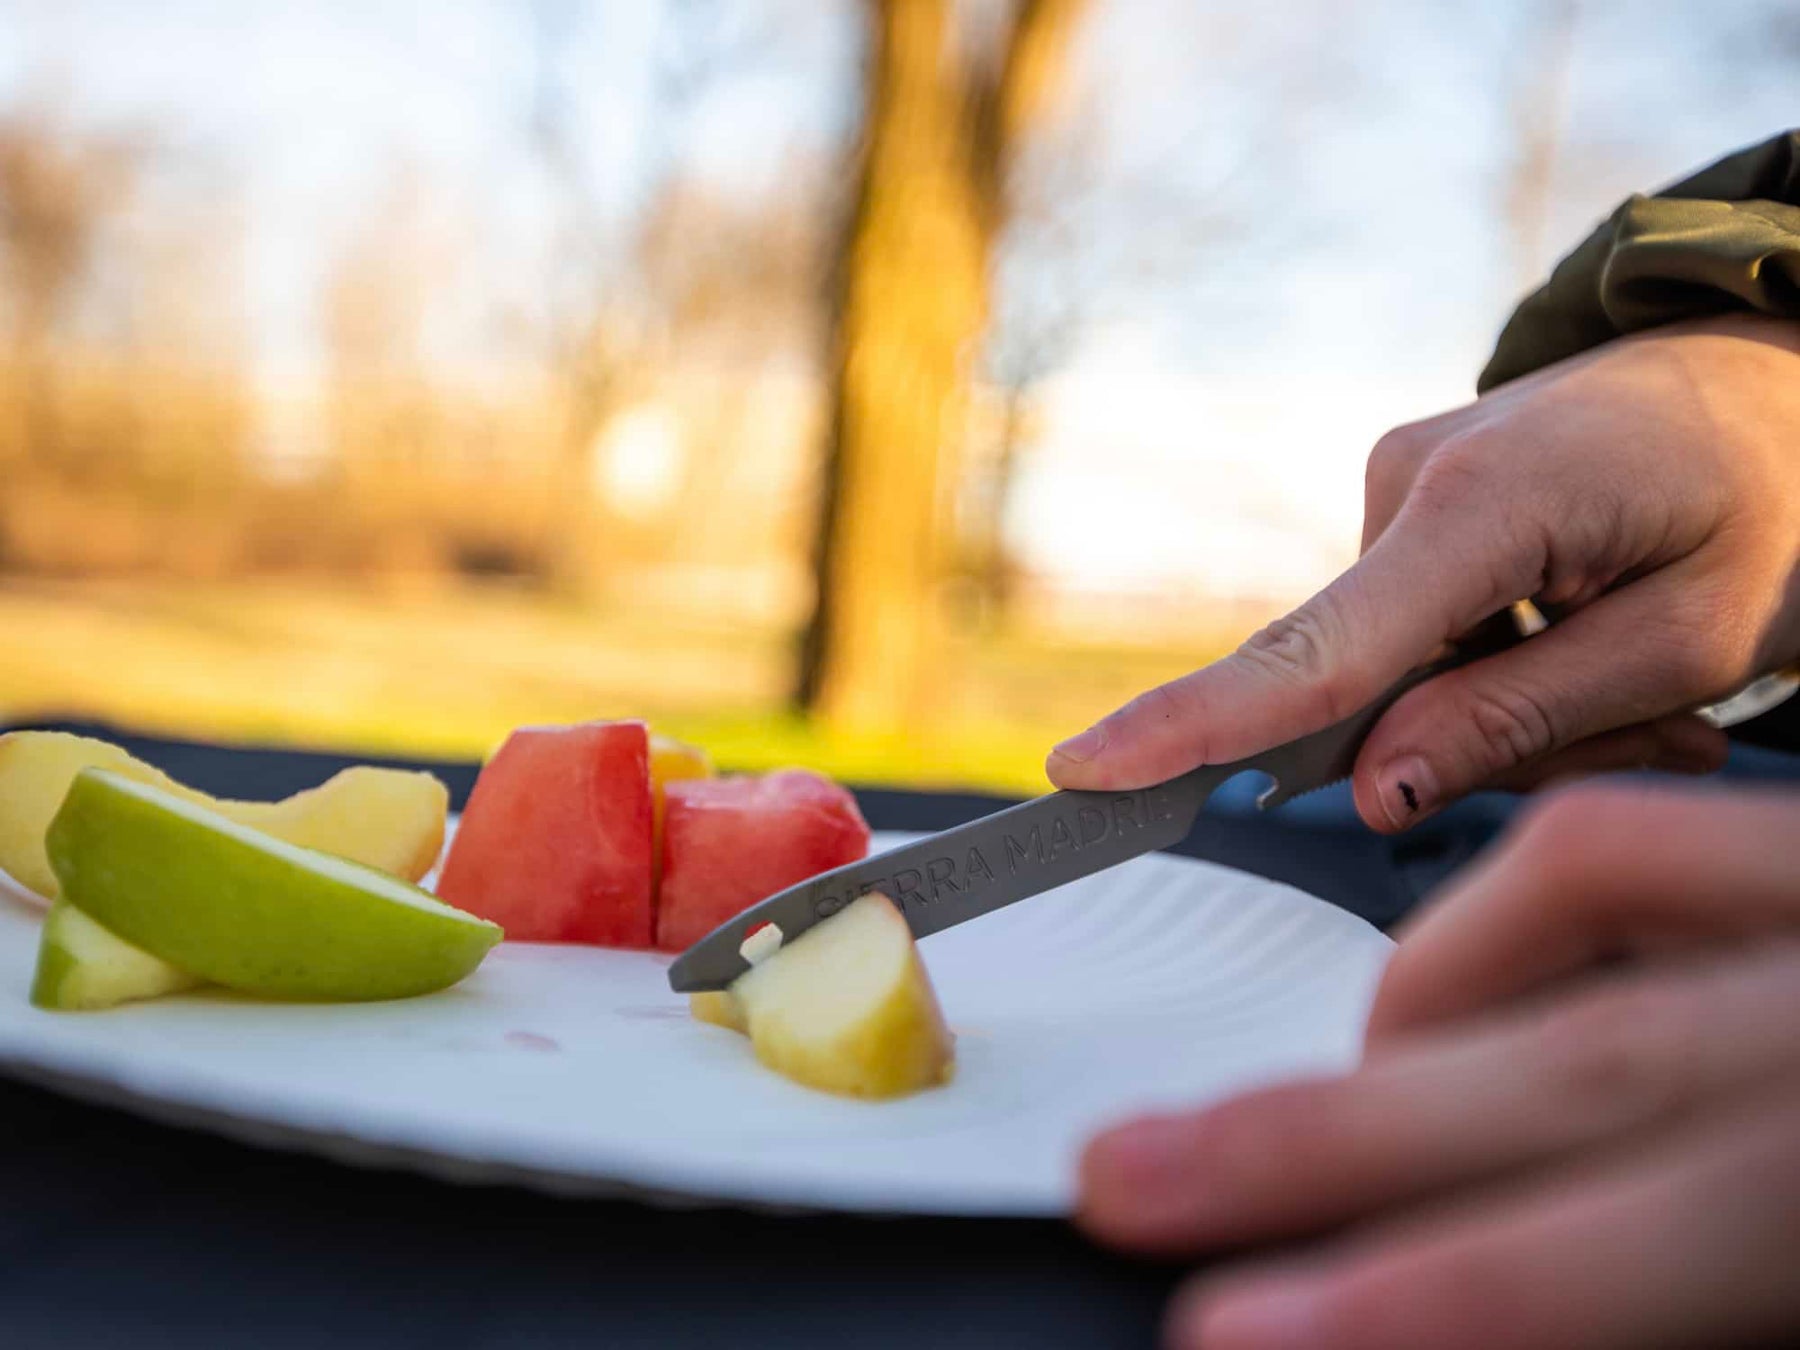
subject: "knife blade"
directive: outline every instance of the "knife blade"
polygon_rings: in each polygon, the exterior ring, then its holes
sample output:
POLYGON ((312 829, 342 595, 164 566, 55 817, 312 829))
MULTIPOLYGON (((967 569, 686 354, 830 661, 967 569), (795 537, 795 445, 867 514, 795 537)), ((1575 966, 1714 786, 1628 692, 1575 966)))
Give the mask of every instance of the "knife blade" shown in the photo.
POLYGON ((1188 834, 1207 799, 1224 782, 1250 771, 1274 780, 1256 799, 1263 810, 1348 776, 1371 727, 1398 698, 1425 680, 1474 658, 1469 650, 1408 674, 1355 714, 1324 729, 1237 761, 1201 767, 1156 785, 1131 791, 1061 790, 821 874, 769 897, 721 926, 683 953, 669 968, 670 987, 679 994, 725 988, 751 967, 739 950, 749 933, 772 923, 787 943, 862 895, 882 892, 899 907, 915 937, 923 937, 1180 841, 1188 834))

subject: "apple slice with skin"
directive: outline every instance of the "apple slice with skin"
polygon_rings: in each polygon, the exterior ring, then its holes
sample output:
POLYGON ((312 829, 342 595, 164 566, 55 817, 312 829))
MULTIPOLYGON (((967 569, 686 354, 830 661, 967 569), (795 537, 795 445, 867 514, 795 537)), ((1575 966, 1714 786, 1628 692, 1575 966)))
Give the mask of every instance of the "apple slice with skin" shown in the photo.
MULTIPOLYGON (((281 838, 371 865, 415 881, 433 866, 442 846, 449 797, 443 784, 429 774, 360 766, 343 771, 319 786, 276 802, 223 801, 188 788, 110 742, 58 732, 22 731, 0 735, 0 867, 33 896, 54 900, 59 886, 45 849, 45 831, 78 772, 85 768, 105 768, 209 808, 281 838)), ((54 1010, 91 1010, 191 989, 203 981, 130 944, 80 913, 57 918, 53 909, 42 940, 40 970, 44 977, 33 983, 32 1002, 54 1010)))
POLYGON ((691 996, 690 1010, 699 1019, 746 1032, 761 1063, 805 1086, 850 1096, 877 1098, 901 1096, 948 1080, 953 1066, 953 1040, 905 919, 887 897, 871 893, 759 960, 725 992, 691 996))
POLYGON ((65 900, 123 940, 207 981, 254 994, 302 1000, 358 1001, 406 997, 440 990, 466 977, 503 936, 499 927, 449 906, 409 883, 375 869, 276 839, 167 792, 100 769, 79 773, 47 833, 47 849, 65 900))
POLYGON ((41 932, 39 954, 30 997, 32 1004, 51 1011, 91 1011, 188 990, 202 985, 202 980, 124 941, 66 901, 58 901, 47 915, 41 932))

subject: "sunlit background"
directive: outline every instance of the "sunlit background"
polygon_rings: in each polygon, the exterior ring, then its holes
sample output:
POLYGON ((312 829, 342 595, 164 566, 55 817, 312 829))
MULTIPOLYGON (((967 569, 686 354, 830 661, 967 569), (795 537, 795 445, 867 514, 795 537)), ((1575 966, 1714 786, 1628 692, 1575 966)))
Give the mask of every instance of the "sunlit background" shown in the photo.
POLYGON ((83 715, 162 732, 459 756, 484 754, 515 723, 645 714, 741 767, 800 760, 864 780, 1034 788, 1045 747, 1146 685, 1208 660, 1318 586, 1355 556, 1363 454, 1385 427, 1462 402, 1512 301, 1619 199, 1800 120, 1800 8, 1785 0, 1294 0, 1270 6, 1195 0, 761 0, 457 4, 0 1, 0 722, 83 715))

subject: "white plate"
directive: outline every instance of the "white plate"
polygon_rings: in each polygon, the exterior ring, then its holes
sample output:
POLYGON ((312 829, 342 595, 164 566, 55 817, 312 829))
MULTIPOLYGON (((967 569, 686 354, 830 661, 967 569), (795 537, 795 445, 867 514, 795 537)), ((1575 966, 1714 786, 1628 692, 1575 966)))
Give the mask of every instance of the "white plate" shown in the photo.
MULTIPOLYGON (((1363 921, 1294 889, 1214 865, 1156 854, 926 940, 921 947, 958 1040, 958 1070, 951 1085, 892 1103, 863 1103, 810 1092, 759 1068, 742 1037, 691 1021, 665 984, 663 956, 532 944, 503 944, 463 986, 428 998, 379 1005, 268 1005, 212 993, 167 999, 94 1014, 46 1014, 27 1004, 39 915, 0 898, 0 1071, 159 1118, 359 1163, 411 1167, 461 1181, 512 1181, 558 1191, 845 1210, 973 1215, 1060 1215, 1069 1211, 1076 1152, 1093 1129, 1141 1109, 1198 1102, 1277 1077, 1348 1066, 1390 942, 1363 921)), ((878 835, 877 849, 913 836, 878 835)))

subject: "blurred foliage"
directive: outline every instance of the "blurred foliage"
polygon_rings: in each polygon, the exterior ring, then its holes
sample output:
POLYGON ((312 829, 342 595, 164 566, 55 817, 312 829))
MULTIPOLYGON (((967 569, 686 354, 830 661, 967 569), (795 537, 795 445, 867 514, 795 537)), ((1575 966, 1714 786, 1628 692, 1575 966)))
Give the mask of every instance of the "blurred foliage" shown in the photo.
MULTIPOLYGON (((521 11, 540 56, 522 152, 541 163, 552 227, 537 298, 480 320, 490 358, 473 381, 442 351, 448 279, 480 264, 464 228, 403 163, 360 211, 319 292, 324 377, 291 389, 251 368, 234 298, 245 260, 228 193, 168 191, 170 155, 154 136, 122 139, 85 130, 52 100, 0 120, 0 262, 6 278, 0 368, 0 717, 94 715, 174 731, 464 755, 484 752, 517 722, 644 714, 748 768, 799 759, 858 779, 1037 788, 1044 746, 1149 682, 1191 667, 1211 638, 1162 649, 1073 644, 1032 622, 1026 605, 968 607, 953 506, 993 242, 1006 225, 1012 156, 1053 98, 1083 5, 1077 0, 1026 0, 973 16, 946 0, 870 3, 864 130, 836 162, 794 161, 788 192, 746 201, 683 171, 672 132, 653 148, 642 205, 620 236, 580 168, 577 100, 558 59, 576 8, 547 4, 521 11)), ((673 7, 685 30, 650 78, 659 128, 674 127, 709 83, 783 35, 719 21, 720 6, 673 7)), ((1005 573, 993 510, 972 585, 1005 573)))

